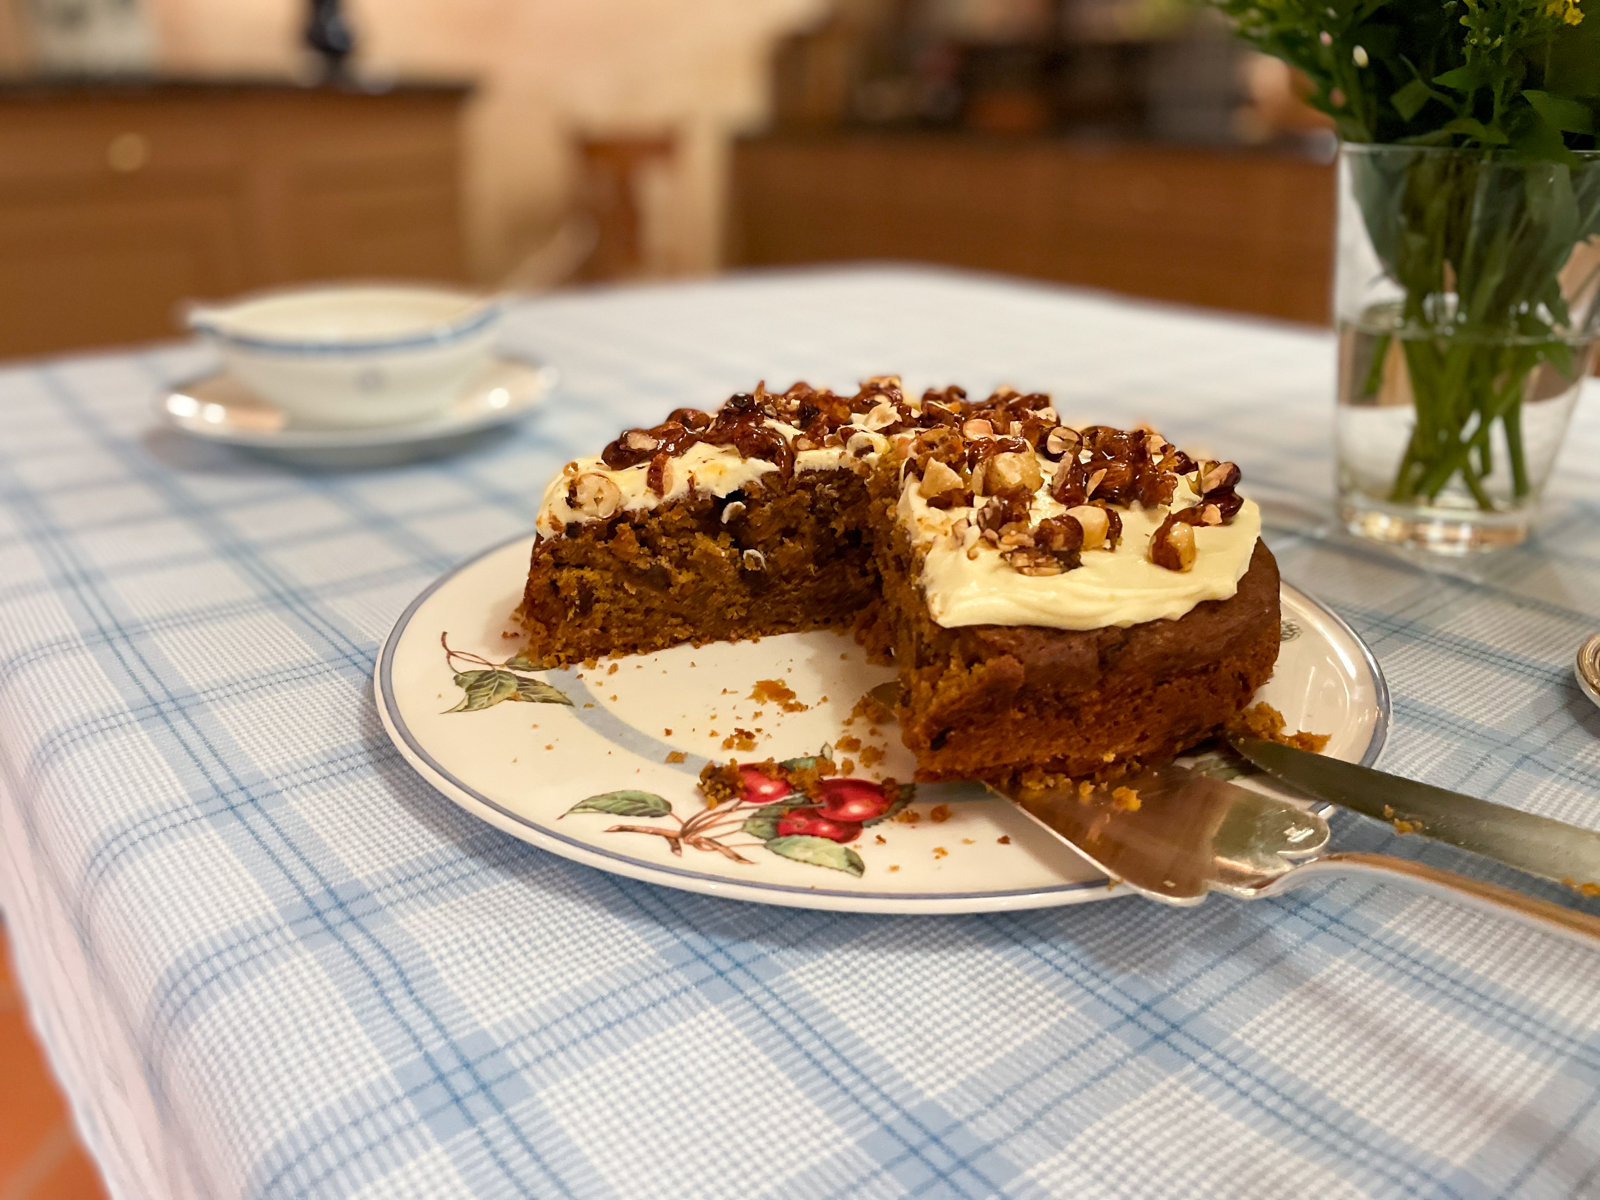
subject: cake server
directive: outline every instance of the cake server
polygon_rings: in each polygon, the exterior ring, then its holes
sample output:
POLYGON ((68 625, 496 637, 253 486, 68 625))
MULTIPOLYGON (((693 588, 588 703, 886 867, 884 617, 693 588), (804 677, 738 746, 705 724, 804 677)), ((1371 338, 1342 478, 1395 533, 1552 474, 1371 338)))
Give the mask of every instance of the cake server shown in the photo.
MULTIPOLYGON (((1600 918, 1504 887, 1407 859, 1374 853, 1329 850, 1330 830, 1324 817, 1293 802, 1182 764, 1170 763, 1132 773, 1109 795, 1101 788, 1084 798, 1075 784, 1039 789, 998 789, 1113 880, 1138 893, 1169 904, 1195 905, 1212 890, 1247 900, 1272 895, 1335 875, 1360 875, 1403 884, 1524 921, 1551 932, 1592 945, 1600 944, 1600 918)), ((1599 835, 1435 788, 1437 804, 1469 802, 1473 820, 1440 821, 1437 809, 1412 802, 1416 793, 1404 792, 1406 808, 1421 825, 1418 831, 1537 875, 1571 861, 1577 874, 1553 876, 1560 881, 1600 882, 1600 869, 1589 870, 1576 863, 1598 863, 1599 835), (1587 849, 1587 857, 1516 856, 1515 849, 1546 844, 1523 833, 1506 833, 1497 842, 1498 818, 1508 817, 1508 828, 1525 832, 1529 820, 1552 826, 1587 849), (1458 830, 1471 844, 1447 835, 1458 830)), ((1383 814, 1384 799, 1369 800, 1372 784, 1355 810, 1383 814)), ((1396 777, 1341 763, 1381 782, 1396 777)), ((1427 786, 1396 779, 1414 789, 1427 786)))

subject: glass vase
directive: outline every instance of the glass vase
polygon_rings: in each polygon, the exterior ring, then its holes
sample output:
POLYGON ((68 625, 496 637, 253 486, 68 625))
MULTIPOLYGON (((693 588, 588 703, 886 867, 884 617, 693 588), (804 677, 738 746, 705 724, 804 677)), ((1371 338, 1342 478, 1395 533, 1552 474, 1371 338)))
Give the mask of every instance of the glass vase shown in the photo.
POLYGON ((1502 154, 1407 146, 1346 144, 1341 151, 1335 309, 1338 334, 1337 463, 1341 516, 1352 533, 1454 555, 1516 544, 1525 538, 1565 433, 1583 378, 1593 366, 1600 317, 1600 152, 1575 153, 1567 163, 1531 161, 1502 154))

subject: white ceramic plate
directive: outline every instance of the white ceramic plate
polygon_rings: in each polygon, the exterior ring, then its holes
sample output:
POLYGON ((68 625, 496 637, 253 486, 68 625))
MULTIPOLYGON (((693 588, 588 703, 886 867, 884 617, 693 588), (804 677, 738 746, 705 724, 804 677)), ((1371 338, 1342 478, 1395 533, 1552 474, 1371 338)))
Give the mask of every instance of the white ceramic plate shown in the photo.
MULTIPOLYGON (((864 718, 845 724, 862 695, 894 678, 892 669, 870 665, 848 635, 823 632, 673 649, 577 669, 541 670, 522 661, 511 613, 520 600, 532 538, 518 538, 457 567, 409 605, 382 647, 374 684, 382 721, 403 756, 429 783, 471 813, 536 846, 594 867, 662 885, 739 899, 828 910, 934 914, 1032 908, 1100 900, 1112 894, 1104 878, 1018 809, 974 784, 917 785, 906 810, 864 826, 848 843, 849 827, 776 829, 777 817, 750 804, 708 813, 696 779, 706 762, 788 760, 833 747, 834 762, 856 761, 855 782, 836 785, 868 812, 890 799, 877 779, 910 780, 914 763, 891 722, 872 735, 864 718), (750 698, 761 680, 778 680, 796 695, 789 705, 750 698), (868 769, 851 736, 886 755, 868 769), (753 749, 726 742, 738 728, 755 736, 753 749)), ((1291 727, 1331 734, 1327 753, 1371 765, 1382 746, 1389 720, 1387 691, 1378 667, 1359 638, 1332 612, 1286 584, 1282 593, 1285 638, 1275 675, 1258 696, 1282 710, 1291 727)))
POLYGON ((158 401, 158 415, 168 424, 194 437, 311 465, 375 465, 434 453, 495 426, 522 418, 541 405, 558 378, 554 367, 499 357, 459 392, 449 408, 440 416, 405 424, 345 429, 296 428, 279 408, 253 394, 226 372, 217 372, 178 387, 158 401))

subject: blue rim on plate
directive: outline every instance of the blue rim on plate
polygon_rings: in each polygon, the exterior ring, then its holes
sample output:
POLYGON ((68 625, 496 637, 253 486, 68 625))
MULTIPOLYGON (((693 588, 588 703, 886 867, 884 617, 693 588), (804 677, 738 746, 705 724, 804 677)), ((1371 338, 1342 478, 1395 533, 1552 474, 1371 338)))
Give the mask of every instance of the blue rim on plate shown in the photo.
MULTIPOLYGON (((639 858, 574 838, 504 807, 445 768, 423 746, 401 716, 393 682, 393 660, 400 641, 416 613, 432 596, 472 565, 530 537, 526 532, 502 541, 460 562, 433 582, 408 605, 389 632, 380 650, 374 677, 374 689, 381 720, 406 759, 437 789, 443 783, 534 836, 523 840, 561 854, 543 842, 559 843, 570 851, 562 856, 604 870, 598 859, 615 863, 622 874, 647 882, 666 882, 658 877, 675 877, 698 882, 706 891, 734 899, 748 899, 739 893, 751 891, 777 896, 825 897, 895 906, 920 902, 966 903, 989 901, 993 909, 947 909, 947 913, 996 910, 1024 907, 1026 899, 1107 890, 1105 877, 1052 887, 974 892, 873 892, 739 880, 639 858)), ((1385 678, 1369 647, 1337 613, 1306 593, 1283 584, 1301 600, 1324 615, 1355 643, 1372 682, 1377 717, 1359 765, 1374 766, 1384 748, 1391 719, 1391 702, 1385 678)))

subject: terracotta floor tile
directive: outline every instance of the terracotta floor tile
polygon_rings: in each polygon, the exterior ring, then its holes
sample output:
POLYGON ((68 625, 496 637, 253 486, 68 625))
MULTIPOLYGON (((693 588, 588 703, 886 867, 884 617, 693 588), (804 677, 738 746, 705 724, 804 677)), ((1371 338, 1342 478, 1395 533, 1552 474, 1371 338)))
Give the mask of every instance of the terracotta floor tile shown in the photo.
POLYGON ((105 1194, 95 1167, 80 1147, 55 1082, 31 1033, 11 974, 10 949, 0 925, 0 1200, 100 1200, 105 1194))

